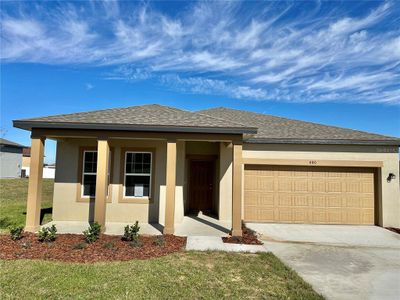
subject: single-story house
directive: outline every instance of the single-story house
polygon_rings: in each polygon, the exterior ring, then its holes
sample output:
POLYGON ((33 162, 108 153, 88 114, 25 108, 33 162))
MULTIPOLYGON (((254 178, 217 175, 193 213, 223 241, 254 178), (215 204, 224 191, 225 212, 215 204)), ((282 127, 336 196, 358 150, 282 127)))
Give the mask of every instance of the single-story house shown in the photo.
POLYGON ((232 235, 241 236, 241 222, 309 223, 314 224, 352 224, 400 227, 399 162, 398 164, 400 139, 381 135, 227 108, 215 108, 194 112, 158 105, 137 106, 19 120, 14 121, 15 127, 31 131, 32 147, 27 209, 26 231, 36 231, 39 226, 44 144, 46 138, 57 140, 56 167, 53 207, 53 221, 97 221, 104 226, 108 222, 155 222, 164 226, 164 233, 173 235, 175 225, 181 222, 185 215, 201 212, 215 215, 217 219, 231 222, 232 235))
POLYGON ((24 146, 6 139, 0 137, 0 178, 21 178, 22 153, 24 146))

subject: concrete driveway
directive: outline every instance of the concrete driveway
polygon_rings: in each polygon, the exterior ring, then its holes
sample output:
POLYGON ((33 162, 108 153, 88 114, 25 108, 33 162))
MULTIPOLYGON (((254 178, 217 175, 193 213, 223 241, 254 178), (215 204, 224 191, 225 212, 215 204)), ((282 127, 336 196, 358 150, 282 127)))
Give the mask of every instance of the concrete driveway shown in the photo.
POLYGON ((371 226, 312 225, 282 224, 247 224, 248 227, 262 234, 261 238, 265 243, 265 247, 272 252, 288 265, 295 270, 320 293, 328 299, 400 299, 400 235, 379 227, 371 226))

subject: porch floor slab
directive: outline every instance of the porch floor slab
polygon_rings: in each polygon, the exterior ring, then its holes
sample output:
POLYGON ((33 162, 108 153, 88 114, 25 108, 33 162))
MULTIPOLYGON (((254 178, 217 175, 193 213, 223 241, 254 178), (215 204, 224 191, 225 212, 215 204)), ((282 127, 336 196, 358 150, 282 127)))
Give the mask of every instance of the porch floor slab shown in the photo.
MULTIPOLYGON (((45 224, 41 227, 49 227, 54 224, 57 228, 57 232, 63 234, 69 233, 70 234, 80 234, 89 227, 89 222, 69 221, 52 221, 45 224)), ((139 223, 140 229, 140 234, 145 235, 162 235, 162 227, 160 224, 144 223, 139 223)), ((129 223, 121 223, 111 222, 106 224, 106 229, 105 234, 112 235, 122 235, 124 231, 124 227, 129 223)), ((134 225, 133 224, 128 225, 134 225)))
POLYGON ((200 213, 199 215, 189 216, 185 216, 180 224, 175 224, 175 235, 180 236, 210 236, 221 237, 226 236, 229 234, 231 226, 231 222, 226 222, 218 220, 212 217, 207 216, 200 213))

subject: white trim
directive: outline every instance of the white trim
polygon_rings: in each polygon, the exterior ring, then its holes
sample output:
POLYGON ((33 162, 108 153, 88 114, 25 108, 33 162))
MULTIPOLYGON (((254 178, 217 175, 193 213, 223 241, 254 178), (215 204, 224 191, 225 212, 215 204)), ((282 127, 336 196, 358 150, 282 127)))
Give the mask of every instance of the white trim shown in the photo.
MULTIPOLYGON (((85 172, 85 157, 87 152, 92 152, 97 153, 97 150, 84 150, 83 152, 82 167, 82 171, 81 188, 81 198, 90 198, 95 196, 88 195, 84 195, 84 179, 85 175, 97 175, 97 172, 93 173, 94 172, 85 172)), ((97 165, 97 160, 96 163, 97 165)))
POLYGON ((124 179, 123 190, 123 198, 131 199, 132 198, 149 199, 151 198, 152 178, 152 173, 153 157, 153 153, 148 151, 125 151, 124 158, 124 173, 123 175, 124 179), (150 173, 128 173, 126 172, 127 158, 127 154, 129 153, 133 153, 150 154, 150 173), (127 196, 126 193, 126 177, 128 176, 148 176, 149 178, 149 195, 147 196, 127 196))

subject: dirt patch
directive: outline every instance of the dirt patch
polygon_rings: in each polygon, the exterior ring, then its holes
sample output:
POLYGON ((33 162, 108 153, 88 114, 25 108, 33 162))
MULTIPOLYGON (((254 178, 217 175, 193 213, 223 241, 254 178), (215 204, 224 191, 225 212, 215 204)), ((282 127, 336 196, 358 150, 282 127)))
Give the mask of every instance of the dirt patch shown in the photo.
POLYGON ((85 263, 89 263, 103 261, 125 261, 135 259, 148 259, 167 255, 176 252, 182 251, 186 244, 186 238, 171 235, 157 236, 139 236, 140 243, 133 244, 129 242, 122 241, 120 236, 101 235, 98 241, 91 244, 85 244, 83 235, 69 234, 62 234, 58 235, 56 241, 49 243, 43 243, 38 241, 37 235, 30 233, 24 233, 24 237, 20 240, 14 241, 7 235, 0 235, 0 259, 12 260, 19 259, 38 259, 85 263))
POLYGON ((400 234, 400 228, 389 227, 385 227, 386 229, 396 233, 399 234, 400 234))
POLYGON ((236 237, 230 236, 226 237, 222 237, 223 242, 226 243, 242 244, 255 245, 262 245, 263 243, 259 240, 256 232, 248 228, 243 225, 242 228, 242 237, 236 237))

